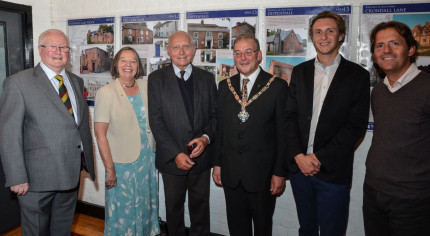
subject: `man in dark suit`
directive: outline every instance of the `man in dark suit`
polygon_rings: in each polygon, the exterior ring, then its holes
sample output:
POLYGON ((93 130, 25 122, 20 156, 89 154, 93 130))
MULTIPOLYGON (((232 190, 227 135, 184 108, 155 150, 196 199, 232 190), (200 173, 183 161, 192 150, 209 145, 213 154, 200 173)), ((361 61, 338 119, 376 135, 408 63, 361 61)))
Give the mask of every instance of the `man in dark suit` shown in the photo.
POLYGON ((173 65, 158 70, 150 74, 148 84, 149 121, 156 143, 156 166, 161 173, 163 178, 165 197, 167 222, 169 235, 185 235, 184 216, 185 195, 188 190, 188 201, 191 225, 190 235, 210 235, 209 205, 210 169, 211 165, 209 144, 213 142, 216 125, 216 86, 214 76, 208 72, 190 65, 196 51, 190 37, 186 32, 179 31, 170 36, 167 49, 173 65))
POLYGON ((92 141, 89 125, 89 113, 87 103, 83 96, 84 81, 77 76, 65 70, 69 57, 69 42, 67 37, 62 31, 51 29, 40 34, 38 47, 41 61, 36 67, 21 72, 7 78, 4 83, 3 92, 0 102, 0 154, 6 177, 6 186, 18 195, 19 203, 21 207, 22 235, 70 235, 77 198, 79 186, 81 168, 85 168, 94 180, 93 152, 92 141))
POLYGON ((287 103, 288 162, 291 184, 296 203, 300 226, 299 235, 324 235, 333 236, 345 234, 348 216, 350 187, 351 188, 354 147, 365 132, 367 126, 369 109, 369 73, 359 65, 346 60, 338 53, 339 49, 345 38, 345 23, 341 16, 328 11, 324 11, 317 15, 312 21, 310 28, 310 34, 317 53, 317 57, 294 67, 292 74, 287 103))
POLYGON ((288 90, 288 84, 283 80, 270 75, 259 67, 262 57, 258 41, 254 36, 242 34, 235 39, 233 55, 236 67, 240 73, 219 83, 218 102, 216 149, 213 174, 214 183, 224 188, 227 210, 227 218, 230 235, 252 235, 252 221, 254 225, 254 235, 271 235, 272 229, 272 219, 275 207, 276 197, 282 194, 285 188, 285 178, 287 174, 285 167, 286 151, 285 107, 288 90))

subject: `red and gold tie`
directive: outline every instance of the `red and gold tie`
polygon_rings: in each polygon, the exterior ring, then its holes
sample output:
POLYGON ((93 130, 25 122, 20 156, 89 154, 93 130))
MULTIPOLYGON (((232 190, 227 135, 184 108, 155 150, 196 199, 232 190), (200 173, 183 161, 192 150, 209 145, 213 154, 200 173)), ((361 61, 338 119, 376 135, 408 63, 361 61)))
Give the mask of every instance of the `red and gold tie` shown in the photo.
POLYGON ((247 88, 247 84, 249 81, 249 79, 248 78, 244 78, 243 80, 242 91, 242 105, 243 103, 245 107, 247 105, 248 95, 247 88))
POLYGON ((74 116, 73 114, 74 114, 73 110, 69 97, 68 93, 63 81, 63 77, 60 75, 56 75, 55 77, 59 82, 58 91, 59 89, 59 95, 62 101, 68 110, 71 115, 74 116))

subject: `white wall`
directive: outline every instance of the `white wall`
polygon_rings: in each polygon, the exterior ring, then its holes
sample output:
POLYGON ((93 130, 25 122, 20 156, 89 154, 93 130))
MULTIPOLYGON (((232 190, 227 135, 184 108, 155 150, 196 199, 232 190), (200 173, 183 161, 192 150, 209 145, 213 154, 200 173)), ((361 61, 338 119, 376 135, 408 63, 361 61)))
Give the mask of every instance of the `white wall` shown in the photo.
MULTIPOLYGON (((259 19, 260 39, 263 34, 264 24, 264 7, 285 7, 348 4, 353 4, 353 15, 352 24, 356 30, 352 35, 352 39, 356 39, 359 22, 360 4, 386 4, 384 0, 371 1, 356 0, 352 3, 338 1, 329 3, 325 0, 318 0, 306 2, 302 0, 248 0, 204 0, 162 0, 158 1, 150 0, 68 0, 15 0, 10 2, 33 6, 33 29, 34 45, 37 46, 37 39, 40 33, 49 28, 57 28, 67 33, 67 19, 114 16, 118 23, 121 16, 177 12, 181 13, 181 20, 180 30, 185 26, 184 20, 186 11, 218 10, 233 9, 259 8, 259 19)), ((362 185, 364 178, 366 156, 373 134, 368 132, 363 142, 356 152, 354 166, 353 185, 352 183, 349 223, 347 235, 359 236, 364 235, 362 213, 361 209, 362 201, 362 185)), ((298 223, 295 205, 289 182, 287 188, 282 197, 278 198, 274 219, 273 230, 273 235, 298 235, 298 223)), ((212 183, 211 188, 211 232, 228 235, 223 191, 212 183)), ((96 149, 97 155, 97 181, 93 183, 84 177, 82 181, 82 190, 80 194, 80 199, 99 205, 104 205, 104 187, 103 183, 104 175, 103 165, 96 149)), ((160 216, 165 220, 164 196, 162 182, 160 178, 160 216)), ((35 64, 40 61, 37 49, 34 53, 35 64)), ((389 3, 402 3, 405 1, 393 0, 389 3)), ((116 40, 115 49, 119 49, 119 40, 116 40)), ((357 46, 352 45, 353 56, 357 46)), ((115 39, 120 39, 118 34, 115 39)), ((187 224, 190 224, 187 217, 187 224)))

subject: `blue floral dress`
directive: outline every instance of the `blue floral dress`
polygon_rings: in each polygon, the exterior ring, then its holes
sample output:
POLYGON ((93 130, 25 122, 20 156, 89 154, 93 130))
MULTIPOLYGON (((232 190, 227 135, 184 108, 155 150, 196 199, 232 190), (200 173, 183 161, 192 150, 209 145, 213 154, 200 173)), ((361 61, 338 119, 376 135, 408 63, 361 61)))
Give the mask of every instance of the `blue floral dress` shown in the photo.
POLYGON ((104 235, 120 236, 124 235, 137 236, 150 236, 160 234, 158 218, 158 173, 155 167, 155 156, 149 145, 146 133, 146 113, 140 91, 137 96, 133 97, 127 96, 135 112, 140 129, 141 143, 141 151, 137 160, 132 163, 114 163, 117 179, 117 186, 110 189, 106 189, 106 204, 105 211, 106 217, 104 235))

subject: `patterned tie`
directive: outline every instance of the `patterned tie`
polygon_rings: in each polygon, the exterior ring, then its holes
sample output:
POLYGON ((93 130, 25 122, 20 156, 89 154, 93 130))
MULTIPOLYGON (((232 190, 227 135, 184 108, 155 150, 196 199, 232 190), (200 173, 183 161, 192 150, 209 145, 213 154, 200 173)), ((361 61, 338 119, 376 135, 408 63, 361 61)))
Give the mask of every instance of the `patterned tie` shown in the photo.
POLYGON ((246 106, 248 98, 247 85, 247 84, 249 81, 249 79, 248 78, 244 78, 243 80, 242 91, 242 104, 244 104, 246 106))
POLYGON ((71 115, 74 116, 73 114, 74 114, 73 110, 69 97, 68 93, 63 81, 63 77, 60 75, 56 75, 55 77, 59 82, 58 91, 59 89, 59 95, 62 101, 68 110, 71 115))
POLYGON ((183 81, 184 81, 184 77, 185 71, 180 71, 180 75, 181 75, 180 79, 183 81))

